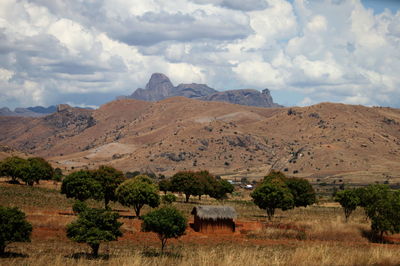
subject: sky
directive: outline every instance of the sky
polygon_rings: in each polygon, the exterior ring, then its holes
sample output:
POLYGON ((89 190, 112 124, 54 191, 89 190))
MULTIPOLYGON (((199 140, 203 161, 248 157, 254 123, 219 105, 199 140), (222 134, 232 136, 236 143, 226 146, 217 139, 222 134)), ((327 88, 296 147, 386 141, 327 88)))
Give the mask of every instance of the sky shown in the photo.
POLYGON ((0 107, 7 106, 11 108, 41 105, 46 106, 62 103, 85 107, 96 107, 114 99, 120 95, 129 95, 137 88, 145 86, 153 72, 165 73, 175 85, 182 83, 204 83, 218 90, 253 88, 259 90, 270 88, 274 101, 287 106, 305 106, 321 102, 336 102, 374 106, 400 107, 400 1, 394 0, 178 0, 171 1, 155 0, 0 0, 0 107))

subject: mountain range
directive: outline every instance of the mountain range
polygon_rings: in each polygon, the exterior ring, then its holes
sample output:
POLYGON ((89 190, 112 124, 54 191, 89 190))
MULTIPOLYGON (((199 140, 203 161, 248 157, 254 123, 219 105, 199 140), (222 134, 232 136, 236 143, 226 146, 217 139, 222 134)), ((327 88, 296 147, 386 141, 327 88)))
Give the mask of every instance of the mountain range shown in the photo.
POLYGON ((170 97, 181 96, 193 99, 208 101, 226 102, 236 104, 261 107, 282 107, 274 102, 269 90, 265 89, 260 92, 254 89, 242 89, 236 90, 218 91, 204 84, 198 84, 194 83, 188 84, 180 84, 175 87, 167 76, 161 73, 154 73, 145 87, 145 89, 139 88, 129 96, 125 97, 126 98, 148 101, 159 101, 170 97))
POLYGON ((264 108, 217 102, 210 102, 182 97, 172 97, 155 102, 128 99, 112 101, 95 110, 79 109, 66 105, 58 106, 57 112, 43 117, 0 117, 0 145, 6 145, 16 150, 47 158, 55 167, 59 167, 67 172, 78 169, 96 167, 103 164, 110 165, 124 171, 142 171, 170 175, 179 170, 195 170, 206 169, 223 176, 237 177, 260 178, 272 168, 294 176, 313 178, 322 182, 337 180, 357 182, 400 182, 400 109, 325 103, 307 107, 279 108, 264 108))

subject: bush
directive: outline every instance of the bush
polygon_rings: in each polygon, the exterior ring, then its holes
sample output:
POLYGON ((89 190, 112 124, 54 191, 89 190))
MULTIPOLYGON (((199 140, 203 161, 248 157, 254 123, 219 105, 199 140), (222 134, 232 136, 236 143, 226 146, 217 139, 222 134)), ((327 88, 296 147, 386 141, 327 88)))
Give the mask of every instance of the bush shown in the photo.
POLYGON ((155 232, 158 236, 161 241, 161 252, 163 252, 167 242, 168 238, 177 238, 183 235, 185 232, 187 224, 187 221, 183 214, 173 207, 167 206, 153 211, 144 216, 143 215, 143 219, 142 230, 146 232, 155 232))
POLYGON ((73 203, 72 209, 74 213, 78 214, 86 210, 88 207, 86 203, 82 201, 77 200, 74 204, 73 203))
POLYGON ((177 199, 177 198, 174 194, 170 193, 167 194, 162 196, 161 198, 163 203, 168 204, 170 204, 176 201, 177 199))
POLYGON ((24 213, 17 208, 16 207, 12 208, 4 207, 0 206, 0 254, 4 254, 6 245, 12 242, 30 242, 30 237, 32 230, 32 225, 26 221, 26 217, 24 213))
POLYGON ((91 209, 89 208, 79 214, 78 219, 67 226, 67 237, 76 242, 81 243, 87 243, 91 247, 93 256, 98 256, 98 252, 101 242, 115 241, 119 236, 123 236, 120 230, 122 223, 118 222, 118 214, 107 210, 99 209, 91 209))

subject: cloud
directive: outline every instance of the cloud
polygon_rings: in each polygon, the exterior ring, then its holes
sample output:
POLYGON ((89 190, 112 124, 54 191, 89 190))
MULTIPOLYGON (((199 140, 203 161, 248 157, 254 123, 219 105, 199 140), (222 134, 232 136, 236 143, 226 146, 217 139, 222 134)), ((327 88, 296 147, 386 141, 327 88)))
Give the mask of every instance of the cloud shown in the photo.
POLYGON ((253 0, 246 1, 228 0, 183 0, 169 1, 155 0, 143 1, 105 0, 101 1, 23 0, 3 0, 0 4, 0 106, 50 105, 68 101, 74 103, 97 106, 121 94, 131 94, 135 88, 144 86, 152 72, 162 72, 169 76, 174 84, 196 82, 205 83, 218 89, 256 88, 261 89, 267 87, 274 91, 287 92, 287 103, 304 105, 324 101, 333 101, 358 104, 400 106, 400 49, 400 12, 394 13, 389 10, 378 13, 365 7, 360 0, 348 1, 326 0, 317 1, 253 0), (298 95, 297 99, 291 98, 293 94, 298 95))

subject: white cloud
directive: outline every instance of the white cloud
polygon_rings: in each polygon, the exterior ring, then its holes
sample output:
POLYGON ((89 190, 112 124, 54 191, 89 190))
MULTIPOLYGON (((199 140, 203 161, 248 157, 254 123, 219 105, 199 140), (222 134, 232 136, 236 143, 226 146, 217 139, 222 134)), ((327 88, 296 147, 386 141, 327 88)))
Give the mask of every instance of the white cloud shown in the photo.
MULTIPOLYGON (((157 0, 113 1, 3 0, 0 5, 0 106, 55 104, 65 100, 98 106, 111 95, 130 94, 136 87, 143 87, 153 71, 167 74, 175 84, 194 82, 206 83, 218 89, 229 89, 253 87, 257 89, 268 88, 300 94, 303 99, 299 104, 304 105, 321 101, 334 101, 372 105, 390 105, 400 107, 400 49, 400 12, 394 14, 387 10, 379 15, 365 8, 359 0, 347 1, 326 0, 316 1, 296 0, 292 2, 281 0, 228 1, 224 0, 188 0, 166 1, 157 0), (85 103, 73 97, 89 99, 95 101, 85 103)), ((299 99, 290 101, 296 105, 299 99)))

